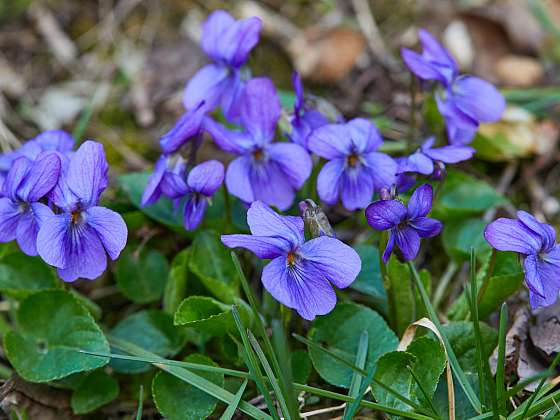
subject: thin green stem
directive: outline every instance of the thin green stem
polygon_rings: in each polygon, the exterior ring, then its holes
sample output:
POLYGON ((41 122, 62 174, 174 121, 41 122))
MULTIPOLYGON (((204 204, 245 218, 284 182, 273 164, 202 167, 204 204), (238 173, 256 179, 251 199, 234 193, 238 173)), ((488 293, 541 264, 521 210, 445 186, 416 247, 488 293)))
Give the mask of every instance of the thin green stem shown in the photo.
POLYGON ((498 404, 499 413, 502 415, 506 415, 506 408, 507 400, 506 395, 505 372, 505 362, 506 340, 508 317, 508 311, 507 304, 504 302, 501 307, 500 313, 499 324, 498 354, 496 372, 496 397, 498 404))
POLYGON ((231 232, 233 227, 232 222, 232 209, 229 194, 225 185, 223 185, 224 206, 225 216, 226 220, 226 224, 225 228, 226 232, 231 232))

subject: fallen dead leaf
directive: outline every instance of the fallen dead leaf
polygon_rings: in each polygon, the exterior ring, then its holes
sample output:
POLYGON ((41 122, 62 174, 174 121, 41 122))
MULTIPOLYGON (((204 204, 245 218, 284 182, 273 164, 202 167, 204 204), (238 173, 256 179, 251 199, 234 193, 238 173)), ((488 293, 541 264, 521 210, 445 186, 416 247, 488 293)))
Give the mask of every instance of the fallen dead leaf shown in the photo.
POLYGON ((528 87, 537 84, 541 79, 544 73, 543 67, 538 60, 532 57, 512 54, 508 54, 498 59, 496 63, 495 71, 497 76, 504 85, 516 87, 528 87))

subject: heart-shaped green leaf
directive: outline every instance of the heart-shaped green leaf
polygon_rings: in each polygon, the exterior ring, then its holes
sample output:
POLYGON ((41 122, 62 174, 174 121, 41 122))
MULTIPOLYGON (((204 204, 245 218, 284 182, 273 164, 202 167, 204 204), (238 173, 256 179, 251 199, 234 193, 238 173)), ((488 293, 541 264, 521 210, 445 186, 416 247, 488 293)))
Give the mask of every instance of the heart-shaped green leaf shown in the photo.
POLYGON ((30 257, 19 252, 7 254, 0 259, 0 291, 6 295, 19 299, 23 298, 34 292, 41 290, 52 289, 60 287, 60 282, 54 275, 51 269, 38 257, 30 257))
POLYGON ((26 298, 21 304, 17 312, 18 331, 9 331, 4 338, 4 346, 9 360, 21 377, 32 382, 45 382, 59 379, 74 373, 95 369, 108 363, 108 359, 84 354, 78 351, 83 350, 104 353, 109 353, 109 346, 105 337, 89 313, 70 293, 60 290, 49 290, 35 293, 26 298))

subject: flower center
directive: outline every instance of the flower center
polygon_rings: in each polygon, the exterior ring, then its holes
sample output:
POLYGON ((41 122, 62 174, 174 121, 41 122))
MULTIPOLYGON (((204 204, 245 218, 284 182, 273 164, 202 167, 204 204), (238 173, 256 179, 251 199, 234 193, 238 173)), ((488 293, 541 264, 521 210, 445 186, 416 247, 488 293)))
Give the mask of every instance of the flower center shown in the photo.
POLYGON ((71 223, 73 224, 77 224, 81 219, 81 212, 77 211, 72 211, 71 216, 71 223))
POLYGON ((262 148, 256 148, 253 152, 253 156, 255 160, 260 161, 264 158, 264 152, 262 148))
POLYGON ((359 156, 355 153, 351 153, 347 158, 347 162, 348 166, 353 167, 355 167, 359 162, 359 156))
POLYGON ((287 262, 289 266, 294 266, 296 261, 296 253, 292 251, 290 251, 287 255, 287 262))

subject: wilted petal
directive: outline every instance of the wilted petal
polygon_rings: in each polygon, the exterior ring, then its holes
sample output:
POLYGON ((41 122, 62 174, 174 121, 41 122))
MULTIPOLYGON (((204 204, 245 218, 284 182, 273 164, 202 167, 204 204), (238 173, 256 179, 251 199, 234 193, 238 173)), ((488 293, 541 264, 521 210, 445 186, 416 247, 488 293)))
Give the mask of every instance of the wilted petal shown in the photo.
POLYGON ((202 197, 195 196, 191 194, 185 203, 183 214, 183 220, 184 226, 187 231, 190 231, 195 229, 199 226, 203 219, 208 203, 206 199, 202 197))
POLYGON ((19 219, 21 215, 18 205, 13 202, 8 198, 4 197, 0 199, 0 242, 10 242, 16 238, 16 231, 19 219))
POLYGON ((106 252, 98 236, 94 230, 86 224, 76 227, 74 226, 70 228, 74 231, 65 234, 63 248, 66 255, 66 264, 64 268, 58 268, 58 275, 66 282, 72 282, 79 278, 83 278, 93 280, 102 275, 106 268, 107 264, 106 252))
POLYGON ((369 153, 363 156, 367 164, 369 173, 373 181, 374 190, 378 191, 382 188, 390 188, 396 181, 396 174, 398 166, 394 159, 387 155, 382 153, 372 152, 374 153, 369 153))
POLYGON ((336 304, 336 295, 330 283, 322 277, 312 265, 304 261, 291 269, 287 269, 286 264, 286 258, 282 255, 270 262, 264 269, 262 275, 263 285, 272 296, 286 306, 294 309, 305 319, 310 320, 314 319, 317 315, 322 315, 330 312, 336 304))
POLYGON ((252 136, 255 142, 260 145, 264 145, 268 143, 273 139, 277 123, 280 117, 281 111, 281 105, 275 88, 271 80, 267 78, 255 78, 248 81, 242 94, 241 113, 241 119, 246 129, 252 136))
POLYGON ((410 224, 418 233, 420 237, 425 238, 432 237, 437 235, 442 231, 443 225, 440 221, 427 217, 419 217, 412 220, 410 224))
POLYGON ((453 90, 453 101, 459 109, 479 122, 493 122, 500 119, 505 109, 506 104, 504 98, 498 90, 490 83, 484 80, 470 76, 465 76, 460 78, 454 83, 453 90))
POLYGON ((408 203, 408 215, 409 219, 414 219, 425 216, 430 212, 432 205, 433 194, 433 190, 432 186, 428 184, 425 184, 415 190, 410 199, 408 203))
POLYGON ((229 193, 247 203, 251 203, 255 200, 255 196, 253 192, 253 187, 251 184, 250 174, 252 162, 250 156, 240 156, 229 163, 226 173, 225 182, 229 193))
POLYGON ((301 253, 305 261, 313 265, 317 273, 321 273, 324 279, 328 280, 339 288, 343 288, 347 287, 355 280, 361 269, 361 259, 354 249, 337 239, 326 236, 322 236, 311 240, 304 243, 301 248, 301 253))
POLYGON ((333 205, 338 201, 341 182, 341 177, 344 172, 344 167, 345 163, 343 159, 334 159, 325 164, 318 175, 317 182, 317 191, 322 201, 328 204, 333 205))
POLYGON ((369 153, 377 150, 382 145, 383 141, 378 130, 373 123, 366 119, 362 118, 355 118, 346 123, 346 127, 350 135, 351 139, 356 151, 359 153, 369 153))
POLYGON ((485 238, 493 248, 502 251, 512 251, 527 255, 537 253, 541 250, 542 244, 542 238, 519 221, 505 218, 499 218, 486 227, 484 233, 485 238))
POLYGON ((420 245, 420 237, 416 230, 408 226, 401 229, 398 228, 394 229, 395 237, 395 241, 405 261, 409 261, 415 259, 419 251, 420 245))
POLYGON ((310 176, 312 167, 312 161, 307 151, 302 147, 296 144, 284 143, 274 143, 269 146, 267 150, 270 159, 276 162, 280 167, 282 171, 288 179, 291 185, 296 189, 302 188, 301 187, 310 176))
POLYGON ((66 182, 71 191, 77 196, 84 205, 89 206, 96 205, 102 193, 108 185, 108 164, 105 155, 103 144, 89 140, 82 144, 79 148, 73 155, 70 160, 66 182))
POLYGON ((542 240, 542 246, 543 250, 548 250, 555 246, 556 240, 556 232, 554 228, 548 224, 539 222, 535 217, 528 213, 524 211, 518 211, 517 216, 521 223, 538 235, 542 240))
POLYGON ((208 64, 200 69, 189 81, 186 86, 183 98, 183 105, 189 110, 197 108, 203 101, 208 111, 212 111, 219 105, 223 95, 228 91, 235 81, 231 77, 230 72, 226 66, 215 64, 208 64))
POLYGON ((198 106, 184 113, 171 130, 164 134, 160 139, 160 146, 165 154, 169 154, 174 153, 182 147, 186 142, 199 134, 202 128, 202 121, 206 111, 205 105, 201 102, 198 106))
POLYGON ((189 173, 187 183, 191 191, 198 192, 207 196, 212 196, 220 187, 224 179, 224 168, 221 162, 214 160, 210 160, 197 165, 189 173))
POLYGON ((248 134, 228 129, 207 116, 204 120, 204 128, 210 135, 219 148, 227 152, 237 154, 241 154, 247 151, 254 146, 254 141, 248 134))
POLYGON ((290 248, 290 242, 280 237, 260 236, 241 234, 235 234, 233 235, 222 235, 221 240, 223 244, 230 248, 243 248, 248 250, 255 254, 257 257, 265 259, 272 259, 287 253, 290 248))
POLYGON ((47 152, 40 155, 33 163, 24 180, 20 185, 18 189, 17 194, 22 201, 27 202, 34 202, 38 201, 45 196, 55 187, 58 182, 61 168, 61 162, 59 156, 53 152, 47 152))
POLYGON ((350 154, 352 145, 351 139, 349 133, 344 124, 328 124, 314 130, 308 138, 308 149, 319 156, 329 160, 339 158, 343 158, 350 154))
POLYGON ((394 200, 381 200, 370 204, 367 208, 365 212, 366 219, 369 225, 373 228, 381 231, 390 229, 396 226, 404 220, 407 213, 407 209, 400 201, 394 200))
POLYGON ((253 235, 260 236, 265 236, 283 238, 287 239, 290 243, 295 245, 303 242, 304 238, 304 222, 301 217, 289 216, 283 216, 275 212, 267 205, 260 201, 254 201, 247 212, 247 222, 253 235))
POLYGON ((126 244, 128 232, 127 227, 121 215, 109 209, 102 207, 91 207, 86 212, 86 222, 97 234, 103 246, 113 261, 117 259, 120 253, 126 244))

